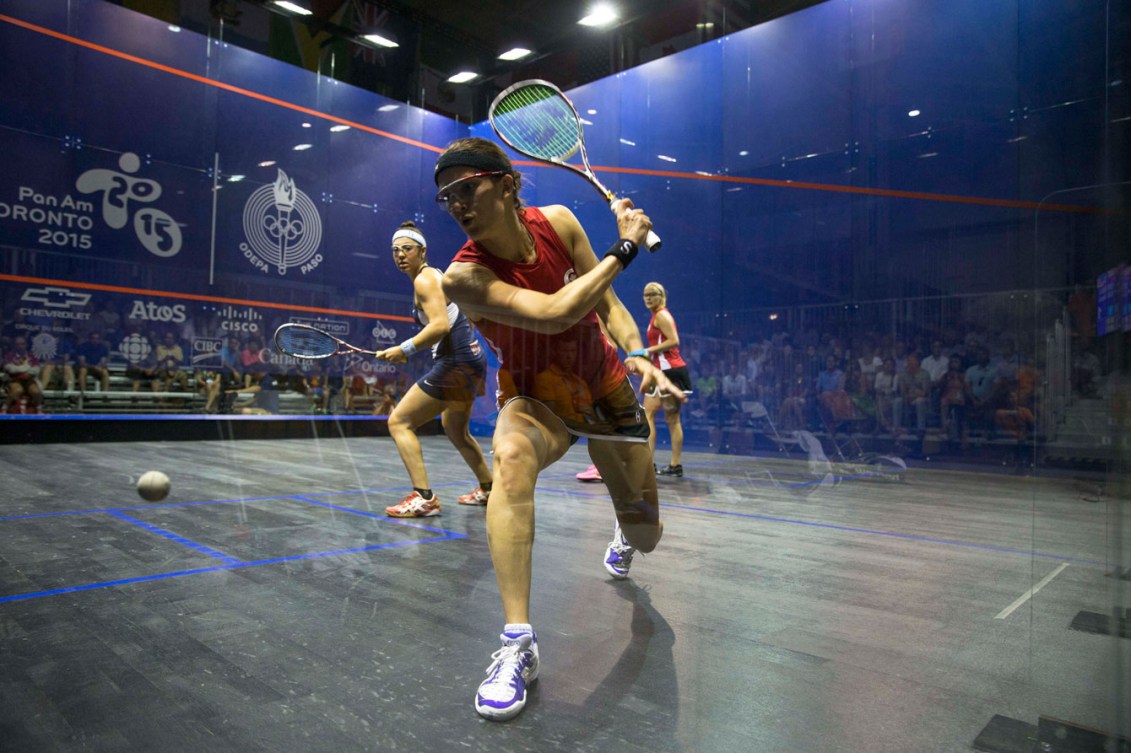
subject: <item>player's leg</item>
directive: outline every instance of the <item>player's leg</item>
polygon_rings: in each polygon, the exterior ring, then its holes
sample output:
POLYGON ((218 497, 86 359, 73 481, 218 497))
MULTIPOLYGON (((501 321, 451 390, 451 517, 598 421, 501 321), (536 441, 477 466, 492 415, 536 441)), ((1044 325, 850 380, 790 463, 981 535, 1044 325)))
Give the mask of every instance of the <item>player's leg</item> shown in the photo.
POLYGON ((420 443, 415 430, 442 411, 444 403, 426 393, 415 383, 397 405, 388 419, 388 430, 395 443, 414 490, 396 505, 386 508, 386 513, 395 517, 424 517, 439 514, 440 507, 431 490, 420 443))
POLYGON ((529 616, 532 547, 534 538, 534 489, 538 472, 561 457, 570 446, 570 438, 562 422, 538 401, 522 397, 509 400, 500 411, 494 436, 494 482, 486 519, 489 547, 503 606, 506 622, 501 637, 503 647, 493 653, 486 680, 479 686, 475 701, 476 712, 488 719, 505 720, 517 715, 525 707, 527 685, 537 679, 539 659, 537 641, 529 616))
POLYGON ((646 420, 648 424, 649 432, 648 445, 650 452, 654 454, 656 441, 655 418, 662 405, 661 399, 657 395, 649 394, 644 395, 643 406, 646 420))
POLYGON ((515 398, 505 404, 498 417, 493 440, 493 488, 486 520, 489 547, 505 612, 508 622, 528 622, 531 553, 534 537, 534 489, 538 472, 563 456, 570 446, 570 438, 561 421, 542 403, 528 398, 515 398))
POLYGON ((652 552, 662 536, 663 525, 660 519, 656 477, 651 454, 644 443, 630 443, 589 439, 589 453, 600 471, 610 494, 620 529, 626 541, 633 548, 645 553, 652 552))
POLYGON ((681 419, 682 402, 672 397, 666 397, 663 401, 663 406, 666 422, 669 430, 671 445, 671 457, 668 469, 672 470, 674 475, 682 476, 682 461, 683 433, 681 419))
POLYGON ((492 486, 492 475, 481 446, 469 431, 473 404, 469 402, 452 402, 446 403, 441 418, 445 434, 472 471, 478 483, 478 488, 469 494, 458 497, 457 502, 467 505, 485 505, 492 486))

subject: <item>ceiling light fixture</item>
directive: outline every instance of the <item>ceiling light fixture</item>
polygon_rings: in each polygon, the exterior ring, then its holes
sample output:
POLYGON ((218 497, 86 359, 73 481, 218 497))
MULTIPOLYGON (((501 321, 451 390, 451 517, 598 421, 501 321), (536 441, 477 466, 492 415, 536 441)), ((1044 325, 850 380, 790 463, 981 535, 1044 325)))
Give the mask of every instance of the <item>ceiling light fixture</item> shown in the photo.
POLYGON ((293 14, 305 16, 314 14, 306 0, 272 0, 269 4, 275 8, 283 10, 293 14))
POLYGON ((460 71, 454 74, 446 80, 450 83, 457 83, 455 84, 467 83, 479 77, 479 74, 471 71, 463 70, 465 71, 460 71))
POLYGON ((514 61, 522 59, 532 54, 531 50, 521 46, 515 46, 498 55, 497 59, 505 61, 514 61))
POLYGON ((608 26, 615 22, 619 17, 617 12, 612 6, 605 4, 599 4, 592 7, 587 15, 586 15, 578 21, 579 25, 594 27, 603 27, 608 26))
POLYGON ((360 35, 360 40, 375 46, 385 48, 396 48, 400 46, 395 37, 391 32, 386 29, 374 29, 360 35))

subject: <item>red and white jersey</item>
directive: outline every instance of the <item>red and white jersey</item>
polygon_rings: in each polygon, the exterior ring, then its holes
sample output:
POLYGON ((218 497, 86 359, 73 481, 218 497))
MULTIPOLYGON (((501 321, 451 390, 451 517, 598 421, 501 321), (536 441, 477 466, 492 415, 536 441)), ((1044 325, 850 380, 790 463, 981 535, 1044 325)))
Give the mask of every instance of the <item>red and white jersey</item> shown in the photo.
MULTIPOLYGON (((678 345, 667 350, 652 354, 651 358, 654 365, 664 371, 685 366, 685 362, 681 357, 678 345)), ((648 346, 652 347, 665 342, 662 331, 655 324, 656 316, 661 312, 667 311, 667 308, 659 308, 651 317, 646 334, 648 346)), ((674 316, 672 322, 672 327, 675 331, 674 316)))

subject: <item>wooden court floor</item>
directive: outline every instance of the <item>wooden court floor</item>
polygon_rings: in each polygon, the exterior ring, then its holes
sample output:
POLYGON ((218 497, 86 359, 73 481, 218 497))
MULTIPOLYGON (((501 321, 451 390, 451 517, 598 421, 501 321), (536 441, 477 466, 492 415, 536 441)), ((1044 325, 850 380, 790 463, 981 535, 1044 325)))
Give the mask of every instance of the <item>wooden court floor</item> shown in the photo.
POLYGON ((0 751, 776 751, 965 752, 996 715, 1034 726, 1043 715, 1105 730, 1123 730, 1131 659, 1126 640, 1069 628, 1081 610, 1102 613, 1127 595, 1128 582, 1109 573, 1119 513, 1093 482, 1068 475, 911 469, 899 480, 852 466, 815 474, 801 461, 688 453, 684 478, 660 480, 666 536, 654 554, 636 558, 629 581, 613 582, 601 565, 614 522, 603 486, 574 479, 589 463, 584 446, 574 448, 538 481, 533 616, 541 647, 542 671, 522 716, 503 724, 480 720, 471 704, 503 624, 485 537, 484 509, 457 506, 453 498, 472 489, 473 477, 444 437, 424 437, 425 457, 444 511, 440 517, 396 522, 382 512, 406 493, 406 475, 388 438, 25 445, 0 448, 0 751), (131 488, 140 473, 155 468, 172 476, 173 492, 161 503, 144 504, 131 488))

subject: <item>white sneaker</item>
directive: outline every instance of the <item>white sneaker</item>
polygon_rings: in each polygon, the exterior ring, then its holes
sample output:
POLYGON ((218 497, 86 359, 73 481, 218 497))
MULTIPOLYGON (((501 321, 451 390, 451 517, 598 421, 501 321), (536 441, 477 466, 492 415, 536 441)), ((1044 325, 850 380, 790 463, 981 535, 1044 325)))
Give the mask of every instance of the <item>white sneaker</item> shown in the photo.
POLYGON ((476 711, 487 720, 502 721, 511 719, 523 710, 527 697, 527 686, 537 679, 539 664, 537 639, 533 631, 505 629, 500 637, 503 643, 502 648, 492 654, 492 663, 487 670, 487 679, 479 686, 475 701, 476 711))
POLYGON ((624 579, 628 577, 632 559, 636 550, 624 538, 619 525, 615 530, 613 540, 609 543, 604 561, 604 568, 616 579, 624 579))

